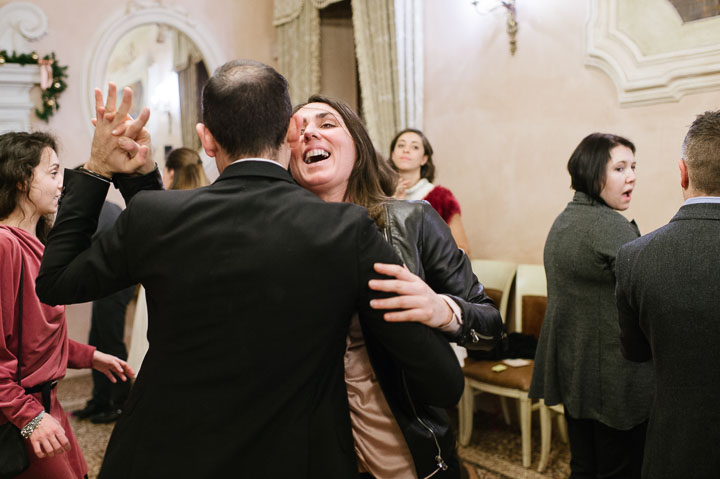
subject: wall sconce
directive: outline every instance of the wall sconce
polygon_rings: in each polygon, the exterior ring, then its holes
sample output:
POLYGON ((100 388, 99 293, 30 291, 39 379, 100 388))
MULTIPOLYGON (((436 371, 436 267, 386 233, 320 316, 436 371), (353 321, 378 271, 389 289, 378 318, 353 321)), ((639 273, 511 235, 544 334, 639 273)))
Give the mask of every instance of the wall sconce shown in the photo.
POLYGON ((505 8, 507 12, 507 31, 509 38, 510 51, 513 56, 516 52, 517 46, 516 36, 518 28, 516 17, 515 0, 472 0, 471 2, 478 12, 483 15, 488 14, 500 8, 505 8))

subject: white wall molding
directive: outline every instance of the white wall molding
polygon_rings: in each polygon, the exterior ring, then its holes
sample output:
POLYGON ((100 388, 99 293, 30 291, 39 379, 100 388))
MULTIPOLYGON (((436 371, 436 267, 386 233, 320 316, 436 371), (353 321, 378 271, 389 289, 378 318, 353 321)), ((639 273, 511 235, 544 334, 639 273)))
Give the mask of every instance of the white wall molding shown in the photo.
MULTIPOLYGON (((40 67, 36 65, 23 65, 6 63, 0 66, 0 133, 8 131, 29 131, 31 118, 35 107, 30 94, 31 89, 40 82, 40 67)), ((9 53, 27 54, 33 50, 31 42, 38 40, 48 32, 48 20, 43 10, 33 4, 26 2, 10 2, 0 8, 0 50, 5 50, 9 53)))
POLYGON ((11 53, 14 51, 18 53, 29 53, 32 49, 30 42, 38 40, 47 33, 48 27, 48 22, 47 17, 41 8, 31 3, 27 2, 10 2, 0 8, 0 50, 5 50, 11 53))
MULTIPOLYGON (((128 3, 127 8, 119 10, 100 26, 88 44, 92 46, 86 54, 83 83, 83 108, 89 115, 94 116, 94 88, 100 88, 105 92, 107 85, 104 85, 108 61, 113 49, 122 36, 131 30, 139 26, 152 23, 169 25, 182 32, 195 43, 202 54, 210 74, 225 61, 211 34, 191 15, 183 7, 176 5, 165 6, 164 2, 160 0, 133 0, 128 3)), ((92 137, 93 131, 92 125, 88 122, 88 132, 92 137)))
POLYGON ((673 101, 677 101, 687 94, 720 89, 720 45, 705 46, 647 55, 643 53, 634 41, 618 28, 618 21, 617 17, 619 0, 590 0, 590 15, 587 25, 586 64, 600 69, 610 77, 617 88, 619 103, 623 106, 645 105, 673 101))
POLYGON ((40 67, 36 65, 5 64, 0 67, 0 133, 10 131, 29 131, 32 112, 36 108, 30 96, 30 91, 40 80, 40 67))

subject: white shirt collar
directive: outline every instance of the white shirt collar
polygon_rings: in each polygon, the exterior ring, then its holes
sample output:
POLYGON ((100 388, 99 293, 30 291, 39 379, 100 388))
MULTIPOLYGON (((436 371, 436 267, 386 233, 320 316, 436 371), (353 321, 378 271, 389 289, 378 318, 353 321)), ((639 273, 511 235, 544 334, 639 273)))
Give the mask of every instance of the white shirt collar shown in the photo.
POLYGON ((241 159, 238 159, 229 164, 232 165, 238 163, 249 161, 255 161, 266 162, 278 165, 284 169, 286 169, 285 167, 278 162, 273 160, 262 158, 245 158, 241 159))
POLYGON ((684 203, 684 205, 703 203, 720 203, 720 197, 716 196, 697 196, 699 197, 694 197, 687 199, 684 203))

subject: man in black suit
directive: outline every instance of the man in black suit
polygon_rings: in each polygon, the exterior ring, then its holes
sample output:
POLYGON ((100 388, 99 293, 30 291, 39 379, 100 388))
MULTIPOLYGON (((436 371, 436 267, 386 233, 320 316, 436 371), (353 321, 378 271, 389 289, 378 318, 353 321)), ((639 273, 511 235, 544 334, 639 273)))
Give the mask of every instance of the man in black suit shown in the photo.
MULTIPOLYGON (((127 350, 124 340, 126 310, 135 292, 136 288, 132 286, 92 302, 91 326, 89 335, 88 344, 94 346, 99 350, 118 357, 123 360, 127 360, 127 350)), ((92 396, 83 409, 76 410, 71 414, 80 419, 88 419, 95 424, 114 422, 119 416, 126 400, 131 386, 129 381, 120 381, 113 383, 103 374, 93 370, 92 375, 93 387, 92 396)), ((109 201, 105 201, 100 213, 96 235, 112 226, 122 211, 121 207, 109 201)))
POLYGON ((642 476, 646 478, 717 478, 720 474, 720 409, 717 398, 720 374, 720 110, 699 115, 691 126, 684 141, 679 166, 682 191, 686 201, 668 225, 627 244, 620 249, 616 263, 617 285, 616 293, 624 354, 629 360, 644 361, 652 358, 656 374, 655 398, 649 421, 642 476))
MULTIPOLYGON (((435 331, 416 323, 385 323, 380 312, 370 309, 368 283, 375 262, 400 262, 362 207, 344 203, 326 203, 296 185, 286 170, 295 126, 290 123, 291 107, 285 79, 269 66, 250 61, 233 61, 217 69, 203 91, 203 123, 197 126, 206 153, 215 157, 221 176, 209 187, 186 191, 142 192, 136 194, 111 230, 90 241, 111 175, 136 169, 147 174, 147 136, 141 128, 150 113, 143 111, 119 140, 111 131, 122 130, 132 93, 126 89, 119 109, 115 112, 115 93, 111 86, 106 107, 96 91, 98 116, 91 156, 84 171, 66 171, 63 202, 47 246, 36 288, 41 299, 50 304, 86 301, 140 281, 147 290, 149 349, 131 395, 112 435, 99 478, 349 478, 357 475, 344 380, 343 356, 350 318, 354 311, 402 365, 409 392, 431 405, 451 406, 462 394, 463 376, 446 340, 435 331)), ((145 183, 157 188, 157 176, 152 174, 118 181, 126 198, 145 183)))

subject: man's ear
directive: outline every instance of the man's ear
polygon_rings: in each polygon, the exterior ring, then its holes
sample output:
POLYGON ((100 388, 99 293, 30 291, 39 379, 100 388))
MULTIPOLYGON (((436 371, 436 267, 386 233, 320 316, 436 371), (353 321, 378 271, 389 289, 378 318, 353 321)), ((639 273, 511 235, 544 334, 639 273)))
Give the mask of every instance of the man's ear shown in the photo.
POLYGON ((208 128, 202 123, 196 123, 196 131, 199 137, 203 147, 207 155, 214 158, 217 155, 219 147, 214 137, 208 128))
POLYGON ((687 169, 687 165, 684 159, 680 159, 678 164, 680 171, 680 175, 681 181, 680 183, 683 190, 687 190, 689 186, 689 174, 687 169))

